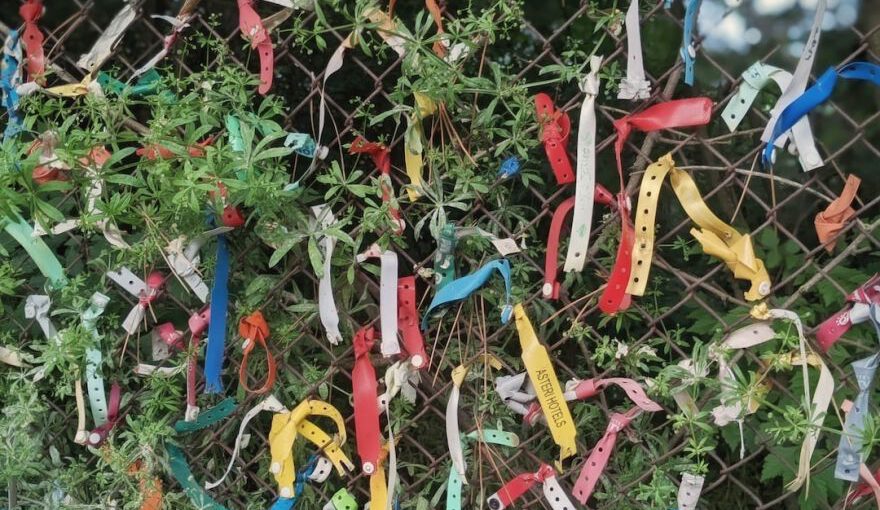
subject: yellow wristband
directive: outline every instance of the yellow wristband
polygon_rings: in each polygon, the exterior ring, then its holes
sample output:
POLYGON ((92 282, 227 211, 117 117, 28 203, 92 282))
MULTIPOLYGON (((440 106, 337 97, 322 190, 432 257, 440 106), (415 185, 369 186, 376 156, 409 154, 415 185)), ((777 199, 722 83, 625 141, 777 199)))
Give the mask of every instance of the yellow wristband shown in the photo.
POLYGON ((437 104, 427 96, 418 92, 414 92, 415 100, 414 112, 409 116, 409 123, 404 138, 406 172, 410 180, 411 186, 407 190, 410 201, 415 202, 421 195, 418 189, 422 187, 423 159, 422 155, 423 151, 422 141, 423 135, 422 118, 433 115, 437 109, 437 104))
POLYGON ((642 180, 638 203, 635 212, 636 241, 632 254, 632 268, 627 293, 634 295, 644 295, 649 274, 655 241, 654 228, 659 197, 662 184, 668 173, 674 191, 685 212, 700 229, 692 228, 690 232, 700 243, 705 253, 721 258, 737 278, 751 281, 751 288, 744 294, 747 301, 759 300, 770 293, 770 279, 762 261, 756 257, 749 234, 743 235, 715 215, 705 203, 693 179, 687 172, 677 169, 670 154, 666 154, 648 167, 642 180))
POLYGON ((565 459, 576 454, 576 431, 572 417, 548 353, 547 349, 540 343, 522 305, 517 303, 514 307, 514 314, 522 351, 522 357, 530 379, 536 391, 538 399, 554 440, 560 447, 560 462, 565 459))

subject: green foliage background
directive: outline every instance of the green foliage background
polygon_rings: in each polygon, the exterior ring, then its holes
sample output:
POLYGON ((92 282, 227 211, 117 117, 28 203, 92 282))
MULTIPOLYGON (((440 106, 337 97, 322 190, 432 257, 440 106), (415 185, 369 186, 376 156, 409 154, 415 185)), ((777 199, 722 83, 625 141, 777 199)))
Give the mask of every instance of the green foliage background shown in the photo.
MULTIPOLYGON (((139 272, 165 267, 161 251, 170 239, 202 233, 207 213, 220 207, 209 195, 214 177, 224 180, 231 201, 247 213, 248 225, 230 237, 233 259, 226 381, 245 409, 254 403, 234 385, 240 354, 234 336, 238 319, 260 306, 272 328, 271 346, 283 364, 274 394, 290 405, 309 395, 329 400, 350 416, 351 333, 378 316, 376 265, 355 266, 353 257, 374 242, 399 252, 403 275, 431 266, 436 234, 445 222, 480 226, 502 236, 514 234, 526 249, 512 258, 515 298, 526 302, 541 339, 551 347, 561 379, 607 375, 653 380, 652 394, 669 412, 640 417, 620 441, 592 504, 605 509, 671 508, 681 471, 708 476, 701 508, 831 508, 846 492, 831 472, 840 426, 836 413, 828 413, 808 491, 783 499, 783 485, 793 477, 800 443, 806 430, 800 374, 783 366, 773 367, 771 388, 743 431, 747 457, 741 461, 738 427, 715 428, 708 411, 718 403, 717 369, 708 355, 726 331, 749 320, 740 285, 688 237, 684 213, 670 197, 661 201, 659 235, 673 232, 657 249, 672 270, 654 268, 649 291, 636 308, 609 319, 595 309, 598 289, 614 260, 619 222, 610 214, 597 220, 593 259, 583 273, 564 275, 564 300, 552 303, 539 298, 546 237, 552 211, 573 190, 556 186, 539 143, 531 96, 543 90, 578 115, 578 79, 590 53, 612 56, 603 68, 597 141, 609 140, 612 121, 634 107, 615 98, 625 63, 614 28, 627 4, 490 0, 448 3, 446 29, 455 41, 475 41, 472 56, 456 69, 433 57, 434 28, 421 2, 399 2, 396 13, 412 35, 403 62, 369 29, 327 86, 331 119, 321 141, 331 147, 327 161, 310 172, 310 161, 280 147, 286 130, 316 133, 319 75, 340 38, 355 28, 366 1, 321 0, 315 14, 297 13, 276 32, 276 80, 270 98, 255 96, 255 55, 238 36, 234 1, 208 1, 173 58, 163 62, 163 86, 175 96, 56 99, 37 94, 24 101, 27 131, 20 139, 4 142, 0 170, 0 214, 18 213, 48 223, 82 214, 87 178, 74 172, 69 182, 38 186, 29 178, 37 160, 27 154, 32 138, 50 127, 60 133, 59 157, 72 165, 95 145, 104 144, 116 155, 101 173, 108 187, 98 208, 123 228, 132 250, 112 250, 87 215, 84 229, 47 239, 67 269, 71 283, 51 296, 60 343, 46 340, 22 314, 25 296, 43 291, 43 279, 12 239, 0 233, 0 344, 19 347, 48 376, 34 384, 32 371, 0 367, 0 431, 0 484, 9 487, 4 504, 32 508, 139 508, 139 484, 125 473, 135 458, 167 481, 164 442, 182 440, 201 480, 217 477, 227 460, 241 412, 213 432, 175 439, 169 425, 183 416, 183 378, 135 378, 131 367, 148 353, 148 335, 126 342, 119 325, 130 305, 103 274, 123 264, 139 272), (101 455, 74 444, 72 381, 81 374, 91 337, 79 326, 78 315, 96 289, 114 299, 100 322, 105 377, 126 387, 124 420, 101 455), (403 190, 402 137, 414 90, 445 104, 444 116, 427 120, 427 196, 410 205, 403 190), (346 155, 356 132, 391 145, 396 187, 409 228, 402 238, 391 233, 370 160, 346 155), (321 234, 339 239, 333 261, 334 289, 347 341, 335 348, 324 342, 315 302, 321 234), (183 148, 221 130, 229 113, 241 117, 246 150, 236 154, 221 135, 203 158, 186 158, 183 148), (150 163, 133 156, 135 146, 162 142, 181 157, 150 163), (310 221, 309 206, 327 202, 342 222, 333 230, 320 230, 310 221), (705 411, 690 416, 678 411, 670 394, 685 387, 705 411), (509 154, 524 160, 520 177, 498 183, 495 170, 509 154), (688 378, 675 364, 686 357, 711 367, 707 378, 688 378), (709 273, 711 286, 686 287, 693 279, 709 273), (617 356, 620 341, 629 346, 628 355, 617 356)), ((809 327, 841 307, 845 293, 877 271, 878 179, 871 174, 878 155, 878 95, 863 85, 844 84, 831 106, 813 116, 813 128, 834 162, 808 175, 802 174, 794 158, 780 156, 773 180, 732 173, 727 165, 748 171, 763 123, 754 113, 732 138, 717 118, 675 154, 677 162, 690 168, 719 216, 730 219, 746 182, 750 193, 734 225, 750 232, 775 284, 772 303, 797 311, 809 327), (863 177, 859 223, 833 255, 818 250, 811 219, 851 171, 863 177), (841 120, 839 110, 854 118, 859 128, 841 120), (773 214, 760 205, 780 203, 773 214)), ((397 400, 392 407, 402 478, 401 509, 440 508, 449 464, 442 415, 452 367, 487 350, 504 359, 506 374, 522 370, 516 332, 498 323, 500 288, 494 288, 433 324, 425 336, 434 359, 415 406, 397 400)), ((667 11, 643 4, 646 69, 678 98, 706 94, 721 104, 732 90, 732 80, 760 56, 791 70, 794 61, 778 51, 777 29, 802 14, 798 9, 777 18, 749 54, 699 55, 695 89, 678 84, 681 5, 667 11)), ((462 406, 466 429, 479 422, 519 433, 530 454, 478 450, 468 457, 475 475, 468 496, 475 509, 507 479, 555 457, 555 448, 544 428, 525 429, 475 369, 466 385, 462 406)), ((254 419, 241 471, 214 494, 231 508, 267 508, 274 496, 264 439, 269 419, 254 419)), ((89 18, 50 52, 51 59, 69 72, 119 6, 119 1, 93 1, 85 12, 74 2, 50 3, 43 27, 59 27, 83 11, 89 18)), ((573 404, 582 455, 568 468, 565 484, 572 482, 588 449, 603 435, 608 410, 627 407, 624 396, 611 392, 601 401, 573 404)), ((829 355, 841 399, 855 396, 848 363, 877 349, 873 330, 862 325, 829 355)), ((876 62, 876 48, 850 29, 824 33, 814 72, 852 55, 876 62)), ((752 374, 762 362, 797 345, 793 326, 777 323, 778 338, 740 359, 742 395, 760 390, 752 374)), ((121 78, 156 48, 158 40, 140 20, 126 37, 110 67, 121 78)), ((200 304, 173 280, 166 298, 154 304, 156 317, 181 325, 200 304)), ((325 487, 307 487, 300 508, 320 508, 335 488, 346 484, 366 502, 367 480, 335 477, 325 487)), ((455 253, 461 275, 493 257, 492 246, 481 238, 466 238, 455 253)), ((616 180, 612 150, 599 143, 597 180, 614 191, 616 180)), ((647 157, 654 160, 684 137, 664 134, 647 157)), ((167 508, 189 508, 190 502, 168 481, 167 508)), ((143 12, 174 14, 177 4, 147 0, 143 12)), ((630 148, 624 164, 636 177, 647 161, 630 148)), ((206 280, 213 279, 213 244, 202 255, 206 280)), ((759 95, 756 108, 766 115, 778 92, 759 95)), ((872 421, 868 443, 880 442, 880 428, 872 421)), ((430 299, 430 280, 420 279, 420 296, 430 299)), ((0 16, 8 27, 18 23, 11 9, 0 16)))

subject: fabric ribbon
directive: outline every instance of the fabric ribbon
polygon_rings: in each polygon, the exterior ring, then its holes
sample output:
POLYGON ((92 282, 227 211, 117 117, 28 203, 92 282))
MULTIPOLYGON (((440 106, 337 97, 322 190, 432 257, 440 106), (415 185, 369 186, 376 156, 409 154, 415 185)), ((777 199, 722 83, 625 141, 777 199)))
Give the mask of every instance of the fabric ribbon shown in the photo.
POLYGON ((649 99, 651 91, 651 84, 646 78, 643 62, 642 47, 640 32, 640 21, 638 0, 632 0, 625 16, 625 23, 627 35, 627 68, 626 77, 619 83, 618 99, 637 100, 649 99))
POLYGON ((605 314, 612 314, 628 307, 630 303, 630 298, 626 291, 630 278, 633 247, 635 235, 629 215, 630 207, 625 191, 621 159, 624 146, 633 130, 648 132, 675 128, 699 126, 707 124, 711 117, 712 101, 706 97, 699 97, 663 102, 652 106, 641 112, 626 116, 613 122, 617 135, 614 148, 619 179, 620 191, 617 199, 619 212, 621 216, 621 240, 618 247, 615 263, 607 284, 599 301, 599 307, 605 314))
POLYGON ((349 151, 350 154, 366 154, 370 156, 376 169, 380 171, 379 184, 383 203, 388 204, 391 223, 394 225, 394 233, 398 235, 402 234, 405 228, 405 222, 401 219, 400 209, 393 188, 392 181, 390 175, 391 166, 390 157, 390 150, 383 144, 375 142, 369 142, 360 135, 351 144, 349 151))
POLYGON ((571 121, 566 111, 556 109, 550 96, 544 93, 540 93, 534 96, 537 119, 541 130, 541 136, 547 158, 554 173, 557 183, 561 185, 574 182, 575 178, 568 155, 567 148, 571 125, 571 121))
MULTIPOLYGON (((339 327, 339 317, 333 294, 332 273, 332 259, 336 238, 325 234, 320 237, 318 241, 324 252, 322 271, 319 282, 318 302, 320 319, 326 333, 328 341, 333 345, 337 345, 343 340, 339 327)), ((312 212, 323 230, 334 225, 337 221, 330 207, 326 204, 312 206, 312 212)))
POLYGON ((715 256, 722 260, 733 273, 735 278, 749 280, 751 285, 744 298, 749 301, 761 300, 769 294, 771 286, 769 277, 763 262, 755 255, 750 235, 743 235, 715 215, 704 202, 694 180, 687 172, 677 169, 671 155, 667 154, 648 167, 642 181, 636 216, 636 244, 631 261, 632 270, 627 291, 631 295, 643 295, 646 288, 653 255, 655 232, 654 224, 662 184, 668 174, 677 198, 687 214, 700 229, 692 228, 690 233, 701 245, 705 253, 715 256))
MULTIPOLYGON (((880 351, 870 356, 853 362, 852 366, 859 389, 852 410, 847 414, 839 444, 838 453, 835 469, 835 478, 854 482, 859 480, 859 468, 863 461, 864 455, 863 451, 865 419, 868 413, 872 389, 877 369, 880 364, 880 351)), ((873 325, 880 340, 880 304, 871 304, 869 311, 869 318, 873 325)))
POLYGON ((38 26, 37 22, 43 15, 45 10, 42 0, 25 0, 19 8, 19 13, 24 22, 24 29, 22 33, 22 38, 26 54, 26 68, 29 80, 35 82, 41 86, 46 85, 45 70, 44 37, 38 26))
MULTIPOLYGON (((760 91, 771 82, 775 82, 782 92, 790 85, 792 77, 791 73, 779 68, 757 61, 742 74, 742 82, 722 113, 722 118, 731 132, 735 131, 744 118, 760 91)), ((803 170, 808 171, 822 166, 823 162, 816 148, 809 119, 804 117, 794 125, 789 133, 803 170)))
MULTIPOLYGON (((468 364, 461 364, 452 370, 452 387, 446 408, 445 417, 447 441, 453 470, 457 473, 459 479, 462 484, 467 485, 466 472, 466 464, 463 456, 461 435, 459 426, 458 413, 460 394, 460 389, 470 368, 468 364)), ((482 356, 488 366, 497 370, 502 368, 502 362, 490 353, 482 356)))
POLYGON ((822 211, 817 214, 814 222, 817 235, 820 242, 829 253, 833 252, 837 243, 837 239, 844 227, 856 216, 852 204, 856 196, 861 180, 856 176, 850 173, 847 177, 844 188, 839 197, 835 199, 822 211))
POLYGON ((91 74, 101 68, 104 63, 110 56, 120 41, 124 33, 130 25, 134 22, 138 15, 137 2, 130 3, 126 2, 123 7, 115 16, 109 25, 94 44, 89 52, 81 56, 76 65, 80 68, 91 74))
POLYGON ((496 270, 502 276, 505 286, 505 304, 501 313, 501 321, 505 325, 510 319, 512 309, 510 303, 510 290, 511 286, 510 275, 510 266, 507 259, 492 260, 472 273, 454 280, 450 282, 436 293, 422 319, 421 329, 426 330, 431 313, 438 308, 450 305, 464 300, 485 285, 496 270))
POLYGON ((516 304, 513 311, 522 351, 521 355, 532 385, 537 389, 537 397, 548 423, 549 428, 554 441, 560 448, 560 463, 567 458, 576 454, 576 431, 572 417, 548 353, 547 349, 540 342, 522 304, 516 304))
POLYGON ((834 343, 854 325, 869 320, 869 305, 874 304, 880 304, 880 274, 876 274, 849 295, 846 300, 847 305, 842 309, 821 323, 818 328, 816 335, 816 339, 823 352, 827 352, 834 343))
POLYGON ((572 493, 577 500, 585 504, 592 494, 594 489, 608 462, 617 440, 618 433, 629 425, 633 419, 643 411, 639 408, 632 408, 624 414, 618 413, 612 414, 604 435, 595 446, 584 464, 574 485, 572 493))
POLYGON ((685 67, 685 76, 684 80, 687 85, 693 86, 694 82, 694 68, 696 56, 696 48, 694 42, 695 37, 694 34, 696 21, 702 0, 686 0, 683 35, 683 42, 680 51, 685 67))
POLYGON ((381 263, 380 284, 380 308, 381 340, 380 349, 383 356, 387 358, 399 354, 401 350, 398 338, 398 264, 397 255, 394 251, 381 249, 377 244, 373 244, 366 252, 357 255, 356 259, 359 264, 370 258, 379 258, 381 263))
MULTIPOLYGON (((574 208, 576 218, 578 211, 577 197, 570 197, 561 203, 554 212, 548 236, 545 258, 544 281, 542 288, 542 296, 547 299, 559 299, 560 284, 557 279, 558 267, 558 254, 562 227, 570 211, 574 208)), ((589 226, 586 227, 586 235, 582 240, 578 228, 573 224, 572 229, 572 236, 568 250, 568 254, 581 261, 581 268, 586 257, 589 239, 589 226)), ((615 202, 612 194, 600 184, 595 184, 595 190, 589 194, 594 202, 612 207, 615 202)), ((567 255, 565 268, 569 268, 568 264, 570 260, 567 255)), ((592 218, 592 205, 589 205, 590 214, 592 218)), ((572 266, 573 270, 580 271, 576 266, 572 266)), ((580 233, 584 233, 584 229, 580 229, 580 233)))
POLYGON ((435 101, 423 93, 414 91, 414 108, 408 118, 408 124, 404 136, 404 151, 406 172, 411 184, 405 188, 411 202, 415 202, 423 194, 419 191, 423 188, 423 141, 424 136, 422 123, 423 119, 436 113, 438 106, 435 101))
POLYGON ((379 412, 376 374, 370 359, 370 353, 375 341, 375 331, 373 327, 369 326, 360 328, 355 335, 353 343, 355 358, 354 366, 352 371, 353 401, 355 416, 356 445, 363 473, 370 476, 376 471, 379 460, 381 445, 381 436, 379 420, 379 412))
POLYGON ((785 107, 774 126, 772 133, 765 146, 762 157, 764 166, 770 166, 774 160, 774 142, 790 129, 811 111, 828 100, 834 91, 838 78, 867 81, 872 83, 880 88, 880 66, 867 62, 852 62, 842 67, 839 71, 831 67, 808 89, 785 107))
POLYGON ((242 419, 234 444, 234 448, 228 465, 222 476, 216 482, 206 482, 204 485, 205 489, 210 490, 222 484, 231 471, 242 447, 242 443, 244 432, 249 422, 261 412, 266 411, 274 413, 279 413, 287 411, 286 407, 273 395, 271 394, 246 412, 242 419))
MULTIPOLYGON (((781 114, 793 101, 803 94, 807 86, 809 78, 818 47, 822 24, 828 0, 818 0, 813 23, 805 45, 790 82, 781 95, 771 112, 771 116, 761 136, 761 141, 767 143, 774 143, 779 147, 783 147, 788 137, 784 134, 789 130, 782 130, 777 138, 772 136, 775 130, 781 114)), ((820 157, 818 164, 822 165, 820 157)))
POLYGON ((418 369, 427 367, 428 356, 426 352, 424 340, 419 324, 418 311, 416 305, 416 284, 414 275, 398 278, 397 297, 397 305, 398 329, 402 339, 402 349, 407 355, 412 366, 418 369))
POLYGON ((126 267, 122 267, 118 270, 106 272, 106 276, 117 284, 138 300, 123 322, 123 329, 129 334, 136 334, 145 320, 146 311, 160 295, 164 286, 165 277, 159 272, 153 271, 148 275, 146 283, 135 275, 126 267))
POLYGON ((256 311, 250 315, 242 318, 239 325, 239 334, 244 340, 242 347, 243 355, 239 371, 239 384, 247 393, 264 394, 270 391, 274 384, 276 376, 276 363, 274 357, 268 347, 266 340, 269 335, 269 327, 260 311, 256 311), (267 375, 264 384, 256 389, 251 389, 247 383, 248 376, 247 371, 249 356, 257 343, 265 350, 267 361, 267 375))
POLYGON ((4 42, 2 61, 0 59, 0 92, 2 92, 2 105, 7 113, 7 122, 4 132, 3 141, 7 140, 20 132, 22 128, 22 119, 18 112, 19 98, 17 87, 21 85, 22 81, 21 63, 23 59, 21 43, 18 30, 10 30, 4 42))
MULTIPOLYGON (((598 72, 602 62, 602 56, 591 56, 590 61, 590 71, 581 81, 579 85, 581 90, 585 95, 580 114, 577 144, 577 172, 573 220, 570 240, 564 267, 564 272, 581 271, 585 264, 593 213, 593 204, 595 197, 595 146, 596 124, 595 103, 600 87, 598 72)), ((633 0, 634 5, 638 1, 633 0)))
POLYGON ((49 286, 54 289, 59 289, 68 283, 63 268, 53 252, 42 240, 35 236, 33 228, 17 213, 13 213, 5 218, 0 217, 0 223, 5 231, 26 251, 43 276, 46 277, 49 286))
POLYGON ((293 447, 298 434, 316 445, 335 467, 340 476, 355 467, 341 449, 346 439, 344 420, 338 410, 328 403, 318 400, 304 400, 292 410, 279 412, 273 416, 271 429, 268 437, 270 446, 271 460, 270 470, 279 486, 279 497, 290 498, 294 495, 295 470, 293 454, 293 447), (336 434, 332 437, 307 418, 311 416, 319 416, 331 419, 337 427, 336 434))
POLYGON ((541 484, 545 500, 552 510, 570 510, 575 507, 556 478, 556 473, 552 467, 546 464, 542 464, 536 473, 523 473, 508 482, 487 499, 488 509, 493 510, 503 510, 509 507, 532 488, 536 484, 541 484))

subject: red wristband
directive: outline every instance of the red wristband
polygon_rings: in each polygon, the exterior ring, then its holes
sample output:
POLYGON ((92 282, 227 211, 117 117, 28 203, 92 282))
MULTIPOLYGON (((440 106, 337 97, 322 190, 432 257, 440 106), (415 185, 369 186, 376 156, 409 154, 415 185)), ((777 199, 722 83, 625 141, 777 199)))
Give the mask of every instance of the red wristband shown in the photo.
POLYGON ((534 98, 538 122, 541 127, 541 135, 547 157, 556 178, 558 184, 572 183, 576 180, 567 151, 568 138, 570 133, 570 119, 567 113, 556 108, 551 98, 547 94, 539 93, 534 98))
POLYGON ((605 468, 616 443, 618 433, 625 428, 640 411, 638 408, 632 408, 626 414, 613 413, 604 435, 595 446, 584 464, 572 491, 575 498, 583 504, 587 502, 605 468))
POLYGON ((268 347, 266 340, 269 335, 269 327, 260 311, 255 311, 254 313, 241 319, 239 326, 239 335, 244 338, 243 355, 239 371, 239 383, 247 393, 264 394, 271 390, 274 384, 276 376, 276 366, 274 357, 268 347), (267 361, 267 375, 264 384, 256 389, 251 389, 247 383, 247 371, 249 355, 257 343, 265 350, 267 361))
MULTIPOLYGON (((548 299, 558 299, 560 285, 557 279, 559 243, 563 224, 575 204, 575 197, 571 197, 559 204, 553 215, 547 243, 547 249, 545 257, 545 273, 542 291, 543 296, 548 299)), ((594 196, 594 202, 610 206, 614 203, 612 194, 600 184, 596 184, 594 196)))
POLYGON ((363 473, 370 476, 377 470, 381 448, 381 438, 376 374, 370 359, 370 351, 374 344, 376 337, 374 327, 362 327, 355 335, 353 342, 355 361, 352 372, 353 400, 357 451, 360 459, 363 473))
POLYGON ((401 218, 400 212, 396 202, 393 198, 393 188, 390 173, 391 166, 390 157, 390 150, 383 144, 375 142, 370 142, 361 136, 357 136, 350 146, 349 151, 350 154, 366 154, 370 156, 375 166, 380 172, 379 182, 382 195, 382 199, 384 203, 389 203, 389 212, 394 228, 394 233, 400 235, 404 231, 405 224, 401 218))
POLYGON ((403 349, 415 368, 423 368, 427 366, 427 355, 425 349, 424 341, 419 324, 419 317, 416 305, 415 276, 399 277, 398 284, 398 328, 403 340, 403 349))
POLYGON ((238 0, 239 16, 239 27, 244 38, 250 42, 251 47, 258 50, 260 62, 260 84, 257 91, 264 96, 272 86, 274 63, 274 54, 272 40, 264 26, 262 20, 253 7, 253 0, 238 0))
POLYGON ((93 430, 89 435, 88 440, 88 444, 93 447, 98 447, 103 444, 116 424, 119 418, 119 411, 121 400, 121 389, 118 383, 112 383, 110 394, 108 401, 108 415, 107 422, 93 430))
POLYGON ((24 21, 24 29, 22 35, 23 44, 27 55, 26 60, 26 67, 29 79, 37 83, 42 86, 46 85, 45 74, 45 56, 43 47, 44 41, 44 37, 37 24, 37 22, 42 16, 45 11, 42 0, 26 0, 19 8, 19 13, 24 21))

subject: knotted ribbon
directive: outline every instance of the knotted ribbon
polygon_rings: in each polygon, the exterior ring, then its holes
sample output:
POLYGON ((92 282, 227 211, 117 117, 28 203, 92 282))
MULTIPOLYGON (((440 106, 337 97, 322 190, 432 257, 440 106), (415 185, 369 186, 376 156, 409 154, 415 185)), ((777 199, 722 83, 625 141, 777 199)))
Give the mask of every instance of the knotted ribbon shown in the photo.
POLYGON ((138 300, 132 308, 123 323, 123 329, 129 334, 135 334, 145 321, 146 311, 157 298, 161 295, 165 280, 161 272, 154 271, 148 275, 146 283, 135 275, 126 267, 121 267, 118 271, 107 271, 107 277, 116 283, 138 300))
POLYGON ((370 156, 376 169, 380 171, 379 184, 383 203, 388 204, 391 223, 394 225, 394 232, 399 235, 402 234, 405 228, 405 222, 401 219, 400 210, 393 188, 392 181, 390 175, 391 166, 390 157, 390 150, 383 144, 375 142, 369 142, 361 136, 358 136, 352 143, 349 150, 349 154, 366 154, 370 156))
POLYGON ((837 243, 837 239, 843 229, 855 216, 855 211, 851 206, 856 196, 861 180, 856 176, 851 174, 847 176, 844 188, 839 197, 835 199, 822 211, 817 214, 814 222, 817 235, 820 242, 829 253, 833 252, 837 243))
POLYGON ((239 371, 239 383, 246 393, 263 394, 271 390, 276 378, 276 363, 274 357, 268 347, 266 340, 269 335, 269 328, 260 310, 253 313, 241 319, 239 326, 239 334, 244 340, 242 347, 243 355, 239 371), (247 383, 248 376, 247 371, 249 356, 257 343, 265 350, 267 361, 267 372, 266 379, 263 385, 256 389, 251 389, 247 383))
POLYGON ((642 47, 640 32, 639 0, 632 0, 625 16, 625 23, 627 35, 627 66, 626 77, 622 79, 619 85, 618 99, 641 100, 649 98, 651 91, 651 84, 646 78, 643 62, 642 47))
MULTIPOLYGON (((339 327, 339 317, 333 294, 332 273, 332 258, 335 245, 337 241, 335 237, 323 234, 318 241, 324 252, 323 257, 322 272, 320 276, 318 298, 319 316, 326 333, 328 341, 333 345, 337 345, 343 340, 339 327)), ((324 230, 336 224, 336 218, 327 203, 311 207, 313 215, 324 230)))
POLYGON ((847 305, 842 309, 821 323, 816 334, 816 339, 823 352, 827 352, 836 341, 854 325, 869 320, 869 306, 880 302, 880 274, 876 274, 861 286, 854 290, 846 299, 847 305))
POLYGON ((635 407, 623 414, 617 413, 612 414, 604 435, 594 447, 581 470, 572 492, 575 498, 583 504, 586 504, 606 466, 617 440, 618 433, 628 426, 635 417, 642 413, 642 409, 635 407))

